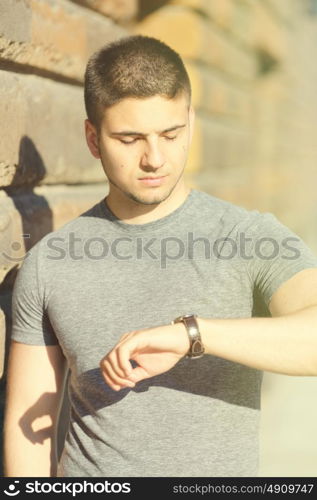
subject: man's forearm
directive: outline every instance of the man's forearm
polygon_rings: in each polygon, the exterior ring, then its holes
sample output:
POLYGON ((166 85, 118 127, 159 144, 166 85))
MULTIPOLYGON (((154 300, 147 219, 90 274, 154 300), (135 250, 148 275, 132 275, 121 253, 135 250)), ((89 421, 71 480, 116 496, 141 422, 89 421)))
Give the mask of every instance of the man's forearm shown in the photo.
POLYGON ((54 438, 50 429, 45 429, 46 425, 42 420, 45 428, 36 432, 37 437, 35 441, 33 435, 27 436, 22 430, 20 425, 16 424, 8 416, 5 422, 4 431, 4 473, 6 477, 48 477, 56 475, 56 456, 54 448, 54 438))
MULTIPOLYGON (((270 318, 207 319, 203 318, 197 318, 200 331, 206 354, 213 355, 257 369, 290 375, 317 376, 317 306, 315 305, 292 313, 270 318)), ((119 390, 125 387, 132 387, 141 380, 163 373, 169 370, 182 358, 187 354, 189 347, 189 341, 185 325, 177 323, 125 333, 114 347, 100 362, 100 367, 106 383, 114 390, 119 390), (136 361, 137 366, 132 368, 131 360, 136 361)))
POLYGON ((60 403, 65 375, 66 362, 62 352, 59 346, 37 346, 23 344, 13 341, 10 350, 7 377, 7 387, 4 429, 4 448, 5 474, 12 477, 27 476, 33 477, 40 476, 48 477, 56 475, 55 429, 57 428, 60 403))
POLYGON ((214 355, 258 369, 289 375, 317 376, 317 306, 311 306, 288 315, 271 318, 208 319, 198 317, 198 323, 206 353, 214 355))

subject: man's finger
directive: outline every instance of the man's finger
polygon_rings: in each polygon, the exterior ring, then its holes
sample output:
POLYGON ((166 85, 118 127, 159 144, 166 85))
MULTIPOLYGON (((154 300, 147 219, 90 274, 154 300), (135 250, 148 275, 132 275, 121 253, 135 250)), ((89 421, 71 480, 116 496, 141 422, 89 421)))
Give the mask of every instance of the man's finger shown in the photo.
MULTIPOLYGON (((120 358, 119 351, 120 353, 120 347, 116 346, 111 353, 108 354, 106 358, 109 361, 112 368, 116 375, 121 378, 125 379, 127 375, 126 370, 123 368, 122 361, 120 358)), ((129 362, 129 359, 127 357, 126 363, 128 368, 131 366, 129 362)))
POLYGON ((111 383, 117 386, 122 387, 134 387, 134 382, 125 378, 122 378, 117 375, 113 369, 111 364, 107 358, 103 360, 102 359, 101 366, 100 364, 103 374, 107 376, 111 383))
POLYGON ((119 391, 121 388, 121 386, 119 386, 113 383, 107 376, 104 372, 102 374, 105 381, 108 386, 112 389, 116 391, 119 391))
POLYGON ((127 377, 131 374, 132 370, 132 367, 130 361, 130 357, 132 353, 131 349, 131 345, 130 347, 126 344, 122 344, 116 349, 117 361, 123 377, 127 377))

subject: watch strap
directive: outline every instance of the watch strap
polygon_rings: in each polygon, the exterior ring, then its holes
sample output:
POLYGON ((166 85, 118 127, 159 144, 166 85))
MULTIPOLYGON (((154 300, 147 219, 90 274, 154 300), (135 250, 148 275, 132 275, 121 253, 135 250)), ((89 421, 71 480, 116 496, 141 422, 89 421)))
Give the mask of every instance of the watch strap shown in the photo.
POLYGON ((190 347, 186 357, 193 358, 199 358, 203 356, 204 350, 197 320, 196 321, 197 316, 193 314, 185 315, 176 318, 172 323, 177 323, 181 322, 185 325, 188 335, 190 342, 190 347))

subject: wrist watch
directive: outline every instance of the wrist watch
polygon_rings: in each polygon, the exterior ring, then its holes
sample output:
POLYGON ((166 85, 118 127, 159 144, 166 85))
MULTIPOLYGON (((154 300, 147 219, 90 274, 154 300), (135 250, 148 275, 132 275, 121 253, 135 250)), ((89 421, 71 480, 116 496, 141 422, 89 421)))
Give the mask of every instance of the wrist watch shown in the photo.
POLYGON ((186 357, 191 358, 199 358, 203 356, 205 350, 202 341, 197 321, 197 315, 191 314, 186 315, 178 317, 172 321, 173 324, 182 322, 185 326, 189 337, 190 343, 190 347, 186 357))

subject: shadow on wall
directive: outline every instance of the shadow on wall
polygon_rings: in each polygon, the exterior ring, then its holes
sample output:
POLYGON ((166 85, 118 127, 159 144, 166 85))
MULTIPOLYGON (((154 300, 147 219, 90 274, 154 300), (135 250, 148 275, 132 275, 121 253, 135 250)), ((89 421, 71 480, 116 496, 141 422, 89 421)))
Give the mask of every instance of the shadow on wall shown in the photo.
MULTIPOLYGON (((32 140, 28 136, 23 136, 20 142, 18 167, 16 173, 10 186, 4 189, 12 201, 21 218, 22 231, 22 235, 17 235, 15 228, 12 228, 12 233, 18 240, 9 242, 10 251, 4 255, 8 263, 9 270, 4 279, 0 285, 0 306, 4 311, 6 319, 6 332, 10 332, 11 328, 11 298, 13 285, 19 268, 22 263, 24 257, 34 244, 52 230, 52 212, 44 196, 39 195, 34 192, 34 188, 42 181, 46 173, 46 169, 41 156, 32 140), (24 240, 24 256, 21 257, 21 240, 24 240)), ((7 334, 6 347, 8 346, 9 338, 7 334)), ((5 367, 7 359, 6 354, 5 367)))
MULTIPOLYGON (((32 140, 27 136, 23 136, 20 142, 18 165, 11 186, 3 188, 11 199, 20 216, 22 225, 22 235, 18 235, 16 229, 12 227, 12 234, 16 236, 5 246, 10 250, 2 254, 9 270, 4 279, 0 284, 0 307, 3 311, 5 316, 5 329, 6 333, 5 348, 4 373, 0 383, 0 424, 2 430, 3 420, 6 378, 6 370, 10 340, 11 324, 11 307, 12 291, 15 279, 19 268, 22 263, 23 259, 32 246, 49 232, 52 231, 53 226, 52 221, 52 212, 47 201, 44 196, 39 195, 34 192, 34 188, 42 181, 46 173, 45 165, 40 154, 32 140), (24 241, 24 256, 21 257, 21 241, 24 241)), ((2 458, 0 454, 1 464, 2 464, 2 458)), ((2 444, 0 453, 2 453, 2 444)))

